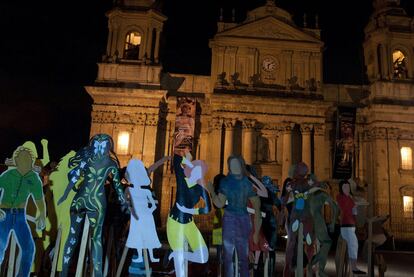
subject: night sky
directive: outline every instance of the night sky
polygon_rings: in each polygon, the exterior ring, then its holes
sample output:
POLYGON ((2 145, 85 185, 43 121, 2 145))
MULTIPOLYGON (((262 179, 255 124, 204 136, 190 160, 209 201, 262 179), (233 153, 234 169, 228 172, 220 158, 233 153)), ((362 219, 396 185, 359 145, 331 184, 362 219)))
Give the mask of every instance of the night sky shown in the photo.
MULTIPOLYGON (((90 123, 91 99, 82 86, 93 84, 97 73, 96 64, 104 53, 106 47, 107 31, 107 20, 104 13, 112 7, 112 0, 32 1, 1 0, 0 5, 0 110, 0 162, 11 156, 13 149, 27 140, 34 140, 38 145, 42 136, 50 140, 51 160, 57 160, 71 149, 77 150, 88 141, 90 123)), ((319 14, 322 38, 325 43, 324 60, 324 81, 328 83, 347 83, 360 84, 364 82, 362 54, 363 29, 367 22, 372 11, 372 0, 276 0, 277 5, 292 13, 297 25, 302 26, 304 13, 308 13, 308 24, 312 27, 315 14, 319 14)), ((165 23, 161 57, 165 68, 171 72, 202 74, 209 75, 211 54, 207 41, 214 36, 220 7, 224 8, 226 20, 231 20, 231 8, 236 7, 236 21, 241 21, 245 18, 246 10, 262 5, 265 0, 164 0, 163 13, 170 19, 165 23)), ((402 0, 401 4, 410 15, 414 15, 414 1, 402 0)))

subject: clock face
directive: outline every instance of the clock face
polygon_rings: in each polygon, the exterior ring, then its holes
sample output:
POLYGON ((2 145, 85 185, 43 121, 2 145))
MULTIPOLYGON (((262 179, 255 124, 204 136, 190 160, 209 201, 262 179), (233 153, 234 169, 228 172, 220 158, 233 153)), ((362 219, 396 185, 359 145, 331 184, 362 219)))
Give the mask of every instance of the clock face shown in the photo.
POLYGON ((271 57, 266 57, 268 58, 263 59, 262 64, 262 69, 267 72, 271 72, 275 70, 277 67, 277 63, 275 59, 271 57))

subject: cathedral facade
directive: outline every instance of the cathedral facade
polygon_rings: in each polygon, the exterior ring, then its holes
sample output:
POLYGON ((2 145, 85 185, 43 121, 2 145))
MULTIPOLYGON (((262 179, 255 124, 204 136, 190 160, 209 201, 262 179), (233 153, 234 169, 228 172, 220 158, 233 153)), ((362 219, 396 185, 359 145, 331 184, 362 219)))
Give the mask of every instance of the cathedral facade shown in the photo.
MULTIPOLYGON (((208 175, 210 180, 218 173, 227 173, 227 157, 233 154, 241 154, 248 164, 254 165, 260 176, 268 175, 281 186, 292 164, 303 160, 320 181, 328 181, 334 188, 339 180, 333 178, 336 141, 338 105, 356 110, 352 152, 352 176, 365 187, 369 204, 368 216, 390 214, 389 229, 398 239, 414 239, 414 170, 413 166, 414 126, 414 20, 405 13, 397 0, 374 0, 374 11, 365 30, 364 53, 369 85, 337 85, 324 83, 322 63, 324 45, 317 25, 312 28, 296 26, 290 14, 269 1, 263 6, 248 12, 244 22, 218 22, 217 34, 209 42, 212 53, 211 76, 165 73, 159 58, 160 38, 166 17, 159 11, 152 0, 125 0, 107 14, 109 31, 106 55, 98 65, 98 74, 95 84, 85 88, 93 99, 91 134, 106 133, 113 137, 117 154, 123 167, 132 158, 142 159, 147 167, 164 156, 172 154, 175 125, 177 97, 190 97, 196 99, 194 147, 193 151, 195 158, 205 160, 209 166, 208 175)), ((153 175, 153 187, 160 202, 160 221, 164 226, 168 212, 173 202, 175 181, 169 163, 153 175)))

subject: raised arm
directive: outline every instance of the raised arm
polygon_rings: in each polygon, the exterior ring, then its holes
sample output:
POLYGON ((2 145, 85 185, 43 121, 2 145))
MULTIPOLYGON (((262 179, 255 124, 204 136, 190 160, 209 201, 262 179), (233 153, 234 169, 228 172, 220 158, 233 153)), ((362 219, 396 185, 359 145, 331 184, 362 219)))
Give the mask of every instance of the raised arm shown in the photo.
POLYGON ((149 175, 153 172, 159 167, 166 162, 166 161, 171 160, 171 156, 166 156, 157 161, 149 167, 147 171, 148 175, 149 175))
POLYGON ((43 167, 47 165, 50 161, 50 159, 48 147, 48 140, 44 139, 42 139, 41 142, 43 150, 43 159, 42 157, 41 162, 43 167))
POLYGON ((268 196, 268 192, 266 188, 263 183, 251 174, 250 173, 249 177, 252 181, 253 179, 253 185, 257 188, 257 192, 258 196, 265 198, 269 197, 268 196))
POLYGON ((82 173, 84 168, 86 165, 86 163, 82 161, 80 164, 79 164, 68 173, 68 178, 69 182, 66 188, 64 193, 60 199, 59 198, 58 205, 59 205, 66 200, 70 192, 75 186, 81 177, 81 173, 82 173))

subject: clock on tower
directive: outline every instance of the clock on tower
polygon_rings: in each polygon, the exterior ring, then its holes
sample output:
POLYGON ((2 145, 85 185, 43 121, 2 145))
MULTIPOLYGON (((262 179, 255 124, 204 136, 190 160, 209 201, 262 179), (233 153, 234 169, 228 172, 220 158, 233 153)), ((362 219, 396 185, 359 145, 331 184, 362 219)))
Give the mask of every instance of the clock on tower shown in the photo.
POLYGON ((279 64, 278 60, 274 57, 269 55, 264 57, 263 58, 261 62, 261 68, 262 82, 270 84, 274 84, 276 80, 276 74, 279 68, 279 64))

